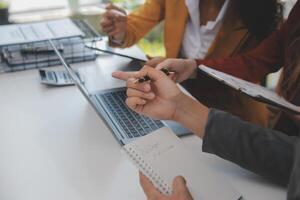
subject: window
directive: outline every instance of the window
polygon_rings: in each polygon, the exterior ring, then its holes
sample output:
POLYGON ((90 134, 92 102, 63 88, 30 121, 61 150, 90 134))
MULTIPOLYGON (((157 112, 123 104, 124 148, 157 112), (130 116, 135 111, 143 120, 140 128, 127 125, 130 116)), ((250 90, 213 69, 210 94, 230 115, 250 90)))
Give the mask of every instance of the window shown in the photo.
POLYGON ((34 10, 43 9, 54 8, 67 7, 68 5, 68 0, 9 0, 10 7, 10 11, 11 13, 27 11, 34 10))
POLYGON ((91 4, 98 4, 100 3, 111 2, 119 4, 126 8, 130 10, 136 7, 136 5, 142 4, 145 0, 132 0, 130 1, 120 0, 72 0, 5 0, 9 2, 10 6, 10 11, 13 13, 18 12, 22 12, 34 10, 44 9, 65 8, 67 8, 69 4, 69 1, 77 1, 80 5, 91 4))

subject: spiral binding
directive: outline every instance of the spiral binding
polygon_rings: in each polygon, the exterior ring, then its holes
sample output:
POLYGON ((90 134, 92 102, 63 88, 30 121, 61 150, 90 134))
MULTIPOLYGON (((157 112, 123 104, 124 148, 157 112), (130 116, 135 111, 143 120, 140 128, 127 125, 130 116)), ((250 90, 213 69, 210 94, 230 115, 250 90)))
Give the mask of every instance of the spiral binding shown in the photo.
POLYGON ((160 191, 161 192, 166 195, 171 195, 172 193, 172 188, 168 185, 166 181, 161 178, 153 169, 149 164, 145 162, 139 154, 131 147, 129 147, 129 148, 125 150, 130 159, 135 163, 142 172, 143 174, 147 176, 150 180, 160 191))

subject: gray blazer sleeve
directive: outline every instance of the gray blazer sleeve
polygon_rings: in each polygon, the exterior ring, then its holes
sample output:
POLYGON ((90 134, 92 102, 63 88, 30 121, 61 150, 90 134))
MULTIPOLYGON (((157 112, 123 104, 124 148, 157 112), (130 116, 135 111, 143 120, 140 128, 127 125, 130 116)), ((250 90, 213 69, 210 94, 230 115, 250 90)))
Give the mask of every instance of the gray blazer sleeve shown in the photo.
POLYGON ((294 163, 293 169, 291 174, 290 181, 288 187, 288 192, 287 199, 290 200, 299 200, 300 198, 300 141, 299 139, 295 148, 294 163))
POLYGON ((236 117, 224 112, 212 109, 211 110, 208 118, 208 122, 205 129, 205 135, 203 139, 203 151, 206 152, 211 153, 237 164, 242 167, 254 172, 262 176, 270 179, 284 185, 288 184, 289 179, 293 164, 294 147, 298 138, 294 137, 291 137, 279 132, 272 130, 263 128, 243 121, 236 117))

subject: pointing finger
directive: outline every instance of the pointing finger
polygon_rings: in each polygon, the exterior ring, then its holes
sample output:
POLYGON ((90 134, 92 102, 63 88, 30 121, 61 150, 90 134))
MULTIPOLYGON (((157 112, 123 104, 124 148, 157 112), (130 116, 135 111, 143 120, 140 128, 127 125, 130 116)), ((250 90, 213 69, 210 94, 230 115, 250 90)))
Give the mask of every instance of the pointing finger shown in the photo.
POLYGON ((112 73, 112 76, 115 78, 126 81, 127 80, 130 78, 134 78, 136 76, 134 75, 138 73, 136 72, 126 72, 120 71, 116 71, 112 73))

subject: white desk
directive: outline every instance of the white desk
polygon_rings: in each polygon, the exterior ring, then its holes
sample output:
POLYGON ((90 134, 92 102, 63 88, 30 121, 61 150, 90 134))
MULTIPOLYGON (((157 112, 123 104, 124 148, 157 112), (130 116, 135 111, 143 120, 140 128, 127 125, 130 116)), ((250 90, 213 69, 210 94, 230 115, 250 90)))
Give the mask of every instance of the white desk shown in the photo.
MULTIPOLYGON (((81 94, 76 87, 48 88, 40 84, 37 70, 25 71, 0 75, 0 200, 107 200, 122 199, 139 200, 144 199, 144 195, 139 185, 138 171, 120 152, 120 146, 111 133, 81 94)), ((272 184, 253 174, 219 158, 201 153, 201 140, 194 136, 184 137, 183 141, 202 159, 216 169, 216 173, 223 173, 234 186, 249 200, 284 200, 286 195, 286 189, 272 184)), ((94 77, 86 82, 89 88, 107 88, 112 85, 119 86, 124 83, 112 79, 110 74, 118 66, 124 66, 129 62, 126 58, 111 57, 98 58, 97 62, 79 64, 75 66, 81 66, 80 70, 85 76, 94 77)))

